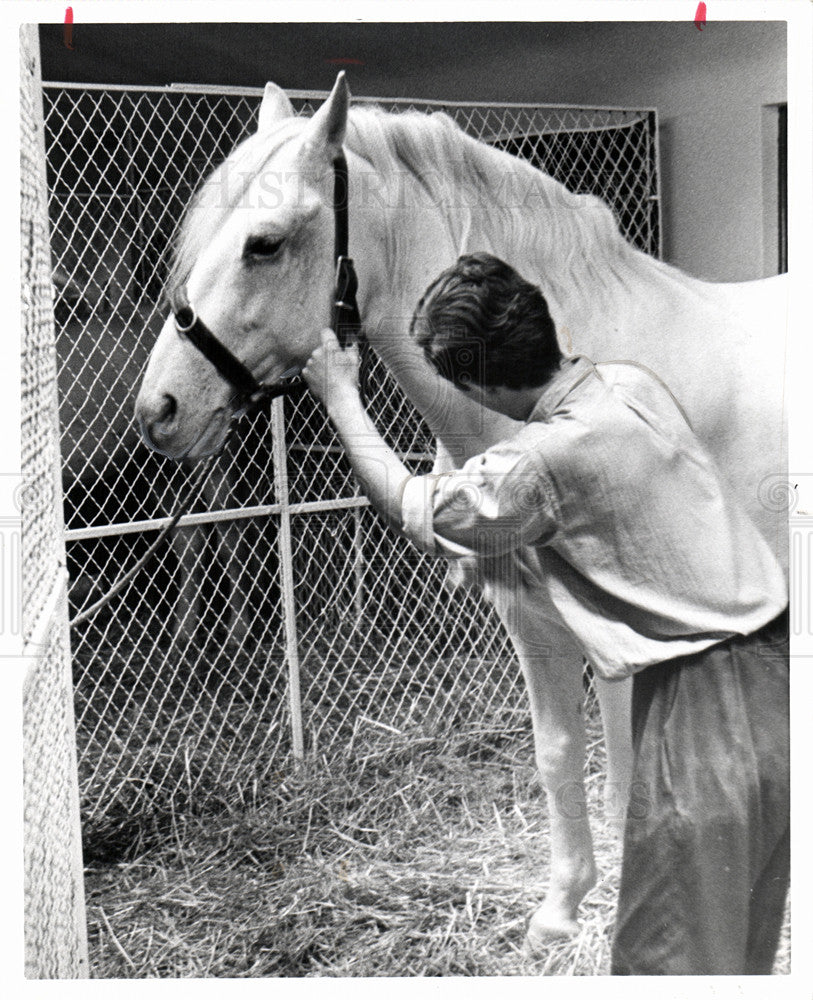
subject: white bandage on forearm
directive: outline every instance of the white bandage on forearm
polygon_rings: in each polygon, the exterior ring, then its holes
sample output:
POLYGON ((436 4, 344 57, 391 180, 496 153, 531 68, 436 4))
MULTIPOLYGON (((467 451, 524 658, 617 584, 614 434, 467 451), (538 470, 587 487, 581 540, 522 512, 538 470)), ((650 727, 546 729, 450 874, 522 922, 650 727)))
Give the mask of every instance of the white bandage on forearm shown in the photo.
POLYGON ((401 517, 403 534, 422 551, 435 554, 435 541, 433 527, 433 499, 437 477, 430 475, 424 476, 411 476, 403 483, 402 490, 401 517))

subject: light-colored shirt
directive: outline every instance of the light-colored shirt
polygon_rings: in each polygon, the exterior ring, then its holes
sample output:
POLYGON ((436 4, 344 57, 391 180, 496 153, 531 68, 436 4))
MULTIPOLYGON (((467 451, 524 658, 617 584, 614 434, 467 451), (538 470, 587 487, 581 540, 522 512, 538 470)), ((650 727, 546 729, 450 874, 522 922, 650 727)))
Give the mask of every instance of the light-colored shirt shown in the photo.
POLYGON ((518 555, 524 573, 532 572, 535 586, 544 588, 599 674, 609 679, 624 677, 655 663, 702 650, 733 635, 749 635, 774 618, 788 604, 786 577, 768 545, 726 486, 710 455, 696 438, 676 400, 662 382, 646 370, 628 363, 594 364, 582 356, 567 358, 544 388, 527 424, 514 437, 469 460, 461 469, 446 474, 410 477, 403 486, 403 532, 422 550, 455 558, 472 551, 484 556, 518 555))

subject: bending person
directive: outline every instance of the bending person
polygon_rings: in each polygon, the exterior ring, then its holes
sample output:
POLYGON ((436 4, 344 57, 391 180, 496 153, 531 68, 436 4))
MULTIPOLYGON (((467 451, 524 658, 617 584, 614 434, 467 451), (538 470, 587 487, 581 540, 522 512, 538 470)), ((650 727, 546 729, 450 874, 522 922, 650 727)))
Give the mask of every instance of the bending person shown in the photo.
POLYGON ((486 253, 463 257, 429 286, 413 317, 412 332, 439 374, 493 410, 525 422, 520 432, 446 475, 413 477, 379 435, 358 398, 358 355, 340 349, 332 331, 326 330, 303 375, 324 403, 364 490, 379 512, 424 551, 441 554, 449 543, 492 556, 508 555, 526 544, 544 548, 544 585, 596 671, 608 680, 633 675, 634 810, 627 813, 612 966, 613 974, 770 974, 778 943, 789 877, 788 602, 786 577, 759 532, 731 496, 711 458, 694 435, 674 397, 656 377, 634 364, 594 365, 585 357, 562 357, 545 298, 508 265, 486 253))

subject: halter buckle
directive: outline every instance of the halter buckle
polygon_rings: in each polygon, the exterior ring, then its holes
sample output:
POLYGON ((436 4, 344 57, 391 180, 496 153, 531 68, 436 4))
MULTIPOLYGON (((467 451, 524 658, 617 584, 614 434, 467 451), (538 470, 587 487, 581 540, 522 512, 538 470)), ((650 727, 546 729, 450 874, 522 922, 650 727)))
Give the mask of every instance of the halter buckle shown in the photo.
POLYGON ((192 304, 187 304, 174 313, 174 322, 176 331, 180 336, 184 336, 190 332, 196 324, 198 320, 196 312, 192 304), (190 318, 185 322, 187 316, 190 318))

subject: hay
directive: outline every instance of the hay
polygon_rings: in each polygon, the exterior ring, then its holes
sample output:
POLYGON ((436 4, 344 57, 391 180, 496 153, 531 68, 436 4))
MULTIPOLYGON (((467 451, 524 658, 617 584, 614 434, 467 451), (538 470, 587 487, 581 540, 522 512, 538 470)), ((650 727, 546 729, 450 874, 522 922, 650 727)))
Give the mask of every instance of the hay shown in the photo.
MULTIPOLYGON (((266 798, 276 770, 288 768, 292 757, 286 665, 279 637, 262 643, 221 642, 217 634, 177 643, 111 629, 104 638, 84 639, 75 658, 77 731, 85 858, 94 861, 123 860, 161 843, 173 814, 252 806, 266 798)), ((387 739, 420 729, 422 735, 477 728, 484 717, 500 731, 528 725, 528 710, 518 669, 512 672, 512 660, 496 662, 472 653, 435 661, 429 640, 419 646, 406 639, 391 647, 373 628, 363 634, 354 624, 321 622, 319 635, 308 641, 300 666, 306 748, 318 768, 320 754, 360 752, 373 735, 387 739), (431 678, 419 663, 435 663, 426 670, 442 675, 431 678), (378 663, 385 648, 386 665, 378 663)))
MULTIPOLYGON (((532 741, 528 726, 507 728, 470 728, 446 735, 392 734, 370 726, 352 754, 314 761, 297 771, 280 775, 253 806, 240 797, 214 815, 175 814, 161 844, 137 859, 92 867, 86 876, 91 966, 95 977, 175 977, 597 975, 607 974, 620 852, 606 824, 593 822, 599 881, 582 906, 582 932, 576 940, 557 942, 538 960, 525 956, 523 946, 526 920, 545 893, 549 865, 547 821, 532 763, 532 741)), ((605 760, 592 706, 587 788, 592 817, 599 818, 605 760)), ((789 971, 788 928, 776 969, 789 971)))

